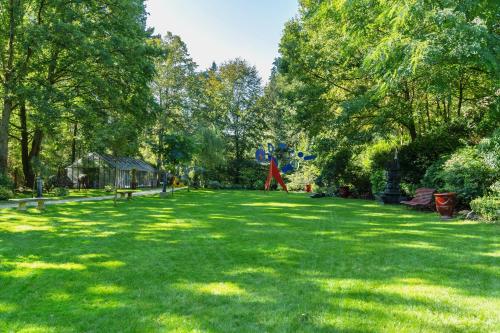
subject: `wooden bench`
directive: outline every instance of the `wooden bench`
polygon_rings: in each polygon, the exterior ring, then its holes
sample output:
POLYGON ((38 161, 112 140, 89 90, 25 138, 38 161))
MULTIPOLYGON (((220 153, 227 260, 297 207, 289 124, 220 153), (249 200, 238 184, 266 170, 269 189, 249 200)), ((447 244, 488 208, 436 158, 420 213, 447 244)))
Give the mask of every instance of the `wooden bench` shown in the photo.
POLYGON ((433 200, 433 195, 436 191, 435 189, 429 188, 420 188, 416 190, 415 197, 412 199, 408 201, 401 201, 400 203, 408 206, 417 207, 425 207, 432 208, 433 200))
POLYGON ((10 199, 8 200, 14 202, 18 203, 18 208, 16 208, 20 211, 26 211, 27 209, 27 203, 32 202, 37 202, 37 209, 42 210, 46 209, 45 208, 45 201, 51 200, 51 199, 41 197, 43 198, 30 198, 14 199, 10 199))
POLYGON ((126 194, 127 201, 128 199, 129 201, 132 197, 132 194, 137 191, 131 190, 120 190, 116 192, 119 194, 120 194, 120 199, 124 199, 126 194))

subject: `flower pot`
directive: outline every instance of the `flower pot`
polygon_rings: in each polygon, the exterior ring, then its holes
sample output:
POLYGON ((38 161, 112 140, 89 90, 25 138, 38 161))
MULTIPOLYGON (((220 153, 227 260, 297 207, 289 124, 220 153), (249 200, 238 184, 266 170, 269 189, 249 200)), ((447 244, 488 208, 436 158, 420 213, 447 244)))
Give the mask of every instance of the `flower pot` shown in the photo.
POLYGON ((305 187, 305 191, 309 193, 312 191, 312 187, 311 184, 307 184, 305 187))
POLYGON ((343 186, 339 187, 339 196, 343 198, 348 198, 350 194, 350 191, 348 186, 343 186))
POLYGON ((447 192, 449 193, 438 193, 434 194, 435 197, 436 209, 439 213, 441 215, 441 219, 448 220, 446 219, 451 219, 453 217, 453 213, 456 203, 456 193, 452 192, 447 192))

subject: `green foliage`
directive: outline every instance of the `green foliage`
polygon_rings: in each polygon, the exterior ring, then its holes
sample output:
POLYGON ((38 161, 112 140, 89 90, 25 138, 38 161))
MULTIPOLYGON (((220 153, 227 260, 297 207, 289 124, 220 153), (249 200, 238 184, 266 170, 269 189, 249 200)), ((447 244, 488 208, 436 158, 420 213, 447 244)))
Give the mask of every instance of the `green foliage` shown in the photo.
POLYGON ((471 201, 470 205, 472 210, 476 213, 480 215, 481 217, 487 221, 500 221, 500 196, 484 196, 475 199, 471 201))
POLYGON ((243 165, 241 171, 241 176, 240 180, 242 186, 247 189, 262 190, 264 189, 265 180, 268 174, 268 166, 260 164, 254 160, 252 161, 246 161, 243 165))
POLYGON ((183 133, 174 133, 170 134, 164 134, 161 141, 163 146, 158 147, 159 152, 164 159, 164 164, 169 165, 173 168, 172 171, 174 171, 175 167, 183 163, 187 163, 190 161, 194 151, 196 147, 192 137, 188 136, 183 133))
POLYGON ((0 186, 0 201, 3 200, 7 200, 12 198, 13 196, 12 188, 1 185, 0 186))
POLYGON ((494 183, 494 170, 487 165, 482 157, 474 147, 465 147, 450 156, 444 163, 441 171, 439 175, 444 182, 444 189, 448 191, 456 192, 459 199, 464 203, 468 203, 473 199, 484 195, 489 187, 494 183))
POLYGON ((421 181, 424 176, 427 169, 444 155, 452 153, 458 148, 464 145, 460 138, 466 137, 466 132, 461 124, 443 126, 443 127, 426 135, 419 137, 410 143, 401 147, 399 155, 399 158, 403 181, 410 183, 417 184, 421 181))
POLYGON ((378 170, 384 170, 389 162, 394 159, 395 152, 397 149, 396 143, 384 140, 381 140, 367 146, 361 154, 361 161, 364 168, 367 172, 372 172, 378 170))
POLYGON ((112 184, 107 184, 106 186, 105 184, 104 190, 106 193, 110 193, 114 192, 115 188, 112 184))
POLYGON ((445 191, 445 181, 443 178, 443 172, 442 172, 444 164, 448 158, 448 156, 444 156, 436 161, 428 167, 422 179, 421 183, 423 187, 433 188, 440 192, 445 191))
POLYGON ((7 188, 12 190, 14 186, 14 183, 10 177, 4 174, 0 173, 0 187, 7 188))
POLYGON ((386 176, 386 171, 382 170, 378 170, 371 173, 370 176, 371 189, 371 193, 375 195, 384 191, 386 184, 387 177, 386 176))
POLYGON ((311 185, 315 184, 319 177, 320 171, 317 166, 313 163, 303 163, 298 170, 294 172, 289 175, 286 175, 287 182, 287 188, 292 191, 304 191, 306 185, 311 184, 311 185))
POLYGON ((56 197, 63 197, 68 195, 69 193, 69 192, 68 188, 64 187, 55 187, 52 191, 56 197))
POLYGON ((498 6, 492 2, 380 1, 301 1, 299 15, 286 24, 280 46, 280 57, 277 62, 278 93, 292 111, 295 123, 299 123, 317 143, 319 156, 323 159, 322 170, 325 181, 352 183, 359 172, 349 166, 344 148, 347 144, 353 155, 348 159, 359 165, 358 149, 368 150, 365 157, 361 154, 364 173, 383 169, 392 158, 395 148, 401 148, 400 159, 404 183, 418 184, 429 167, 443 155, 450 154, 465 144, 473 144, 498 125, 498 42, 495 22, 498 6), (320 144, 323 139, 329 144, 320 144))
POLYGON ((207 184, 207 188, 212 189, 221 189, 223 187, 221 183, 219 181, 213 180, 209 180, 207 184))

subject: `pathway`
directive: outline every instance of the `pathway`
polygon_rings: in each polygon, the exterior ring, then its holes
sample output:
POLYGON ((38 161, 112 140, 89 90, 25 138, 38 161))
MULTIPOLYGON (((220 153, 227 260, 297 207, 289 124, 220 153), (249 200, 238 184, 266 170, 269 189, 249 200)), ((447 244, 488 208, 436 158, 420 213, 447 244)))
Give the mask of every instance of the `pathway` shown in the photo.
MULTIPOLYGON (((109 196, 92 197, 76 198, 72 198, 56 200, 49 200, 45 202, 45 205, 54 205, 67 203, 72 202, 82 202, 93 201, 112 200, 114 197, 114 195, 107 195, 109 196)), ((139 196, 155 195, 161 192, 161 189, 155 189, 153 190, 149 190, 137 192, 133 194, 134 197, 139 196)), ((0 203, 0 209, 9 208, 14 208, 19 205, 16 203, 12 203, 9 202, 5 203, 0 203)), ((31 202, 26 205, 33 207, 38 204, 35 202, 31 202)), ((182 187, 180 188, 175 188, 174 191, 176 191, 186 188, 182 187)), ((167 192, 171 193, 171 189, 167 189, 167 192)))

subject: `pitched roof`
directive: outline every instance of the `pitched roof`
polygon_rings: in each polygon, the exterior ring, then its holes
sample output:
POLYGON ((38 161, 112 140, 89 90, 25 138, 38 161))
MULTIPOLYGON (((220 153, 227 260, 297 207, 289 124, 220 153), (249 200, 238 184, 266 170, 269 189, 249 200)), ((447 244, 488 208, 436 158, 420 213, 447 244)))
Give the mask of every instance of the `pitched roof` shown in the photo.
MULTIPOLYGON (((138 171, 152 172, 156 172, 155 168, 149 164, 141 160, 129 157, 114 157, 110 155, 104 154, 94 153, 90 153, 85 157, 95 159, 93 158, 98 158, 107 164, 112 168, 116 167, 120 170, 130 170, 135 169, 138 171)), ((82 158, 70 165, 75 167, 82 164, 82 158)))

